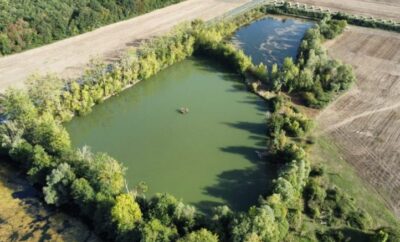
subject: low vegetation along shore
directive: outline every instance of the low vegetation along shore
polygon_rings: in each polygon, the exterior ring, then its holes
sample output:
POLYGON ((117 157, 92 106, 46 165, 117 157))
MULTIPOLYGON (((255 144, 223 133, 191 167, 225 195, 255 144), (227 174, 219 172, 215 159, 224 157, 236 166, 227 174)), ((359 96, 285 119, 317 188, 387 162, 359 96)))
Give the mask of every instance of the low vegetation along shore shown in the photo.
POLYGON ((302 105, 317 108, 325 107, 337 94, 348 89, 355 80, 351 67, 329 57, 322 45, 323 40, 334 38, 342 32, 347 21, 334 19, 328 13, 312 16, 319 22, 305 34, 296 60, 286 59, 280 69, 276 64, 269 70, 263 65, 255 66, 249 57, 228 42, 228 38, 240 27, 270 13, 308 15, 308 14, 286 4, 278 6, 269 5, 258 8, 227 22, 218 22, 210 25, 197 21, 182 26, 166 36, 155 39, 127 55, 119 63, 109 66, 96 62, 79 81, 66 83, 54 76, 37 77, 30 80, 25 91, 11 89, 6 92, 1 102, 6 120, 0 130, 3 155, 9 156, 35 186, 43 191, 43 197, 46 203, 82 217, 104 239, 118 241, 345 241, 349 238, 358 241, 399 241, 400 237, 395 225, 383 228, 365 211, 355 205, 354 199, 338 188, 331 185, 325 175, 324 167, 311 165, 308 151, 314 142, 310 135, 314 124, 289 98, 296 97, 302 105), (73 149, 68 134, 62 124, 77 115, 84 115, 91 111, 92 106, 134 84, 191 55, 200 55, 220 60, 233 71, 250 80, 249 88, 265 98, 270 111, 267 116, 268 137, 264 159, 275 162, 280 166, 279 174, 268 196, 260 196, 259 204, 250 208, 247 212, 232 211, 226 206, 217 207, 211 216, 205 216, 197 212, 195 208, 185 204, 168 194, 159 194, 150 198, 145 197, 143 183, 128 189, 124 176, 124 168, 120 163, 105 153, 92 153, 89 148, 73 149))

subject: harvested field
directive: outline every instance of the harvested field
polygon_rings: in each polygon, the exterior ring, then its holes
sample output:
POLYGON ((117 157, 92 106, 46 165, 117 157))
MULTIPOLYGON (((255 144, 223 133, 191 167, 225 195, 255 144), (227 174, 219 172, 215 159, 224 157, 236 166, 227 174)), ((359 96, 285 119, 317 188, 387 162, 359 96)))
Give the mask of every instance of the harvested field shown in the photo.
POLYGON ((355 70, 358 80, 351 90, 340 97, 320 114, 317 119, 322 132, 333 138, 346 160, 354 166, 359 174, 374 187, 398 216, 400 216, 400 35, 395 33, 356 27, 350 27, 341 37, 326 44, 332 56, 352 65, 355 70))
POLYGON ((295 0, 292 2, 306 3, 304 4, 312 5, 335 11, 340 11, 348 13, 366 16, 371 16, 377 18, 392 19, 400 23, 400 1, 396 0, 295 0))
POLYGON ((95 235, 80 221, 59 212, 53 211, 43 207, 42 203, 37 197, 37 191, 31 187, 29 183, 12 168, 3 162, 0 165, 0 222, 0 241, 83 241, 92 242, 99 241, 95 235))
POLYGON ((34 73, 56 73, 64 77, 75 77, 79 75, 89 60, 96 57, 105 58, 114 58, 122 51, 137 44, 144 39, 163 34, 179 23, 199 18, 204 20, 208 20, 221 15, 250 1, 251 0, 187 0, 178 4, 172 5, 129 20, 120 22, 100 28, 94 31, 21 53, 0 58, 0 91, 4 91, 8 86, 21 87, 28 76, 34 73))

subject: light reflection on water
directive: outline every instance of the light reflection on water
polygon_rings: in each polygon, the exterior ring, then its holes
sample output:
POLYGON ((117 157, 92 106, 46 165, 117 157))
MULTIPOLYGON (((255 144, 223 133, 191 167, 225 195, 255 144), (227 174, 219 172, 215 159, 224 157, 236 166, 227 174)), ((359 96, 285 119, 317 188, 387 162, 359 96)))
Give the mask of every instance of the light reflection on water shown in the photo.
POLYGON ((238 30, 235 34, 232 40, 239 48, 243 49, 245 53, 251 56, 255 64, 258 64, 262 62, 268 66, 270 66, 275 63, 281 65, 285 57, 291 57, 295 59, 302 39, 306 31, 313 26, 312 22, 295 19, 285 18, 276 18, 268 17, 252 23, 238 30))

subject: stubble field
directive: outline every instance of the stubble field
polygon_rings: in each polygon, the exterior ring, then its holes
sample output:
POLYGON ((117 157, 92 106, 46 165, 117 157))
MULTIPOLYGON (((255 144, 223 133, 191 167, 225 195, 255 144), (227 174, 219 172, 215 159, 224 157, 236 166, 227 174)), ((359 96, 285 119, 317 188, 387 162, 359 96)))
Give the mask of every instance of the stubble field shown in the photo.
POLYGON ((373 187, 381 195, 396 214, 400 217, 400 76, 400 35, 396 33, 356 27, 350 27, 343 35, 334 41, 327 43, 330 55, 352 65, 357 76, 357 82, 352 89, 340 97, 316 117, 323 135, 331 136, 346 160, 355 167, 358 174, 373 187))
POLYGON ((303 3, 308 5, 312 5, 335 11, 339 11, 348 13, 353 14, 365 16, 371 16, 376 18, 391 19, 400 22, 400 1, 396 0, 292 0, 295 2, 303 3))

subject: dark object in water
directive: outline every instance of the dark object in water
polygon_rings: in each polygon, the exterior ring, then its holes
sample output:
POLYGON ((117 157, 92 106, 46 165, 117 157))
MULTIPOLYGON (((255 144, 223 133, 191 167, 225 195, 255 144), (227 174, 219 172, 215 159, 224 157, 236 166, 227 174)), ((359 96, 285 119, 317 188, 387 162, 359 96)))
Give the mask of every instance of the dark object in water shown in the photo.
POLYGON ((189 108, 185 107, 181 107, 179 110, 180 113, 183 114, 187 114, 189 112, 189 108))

